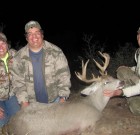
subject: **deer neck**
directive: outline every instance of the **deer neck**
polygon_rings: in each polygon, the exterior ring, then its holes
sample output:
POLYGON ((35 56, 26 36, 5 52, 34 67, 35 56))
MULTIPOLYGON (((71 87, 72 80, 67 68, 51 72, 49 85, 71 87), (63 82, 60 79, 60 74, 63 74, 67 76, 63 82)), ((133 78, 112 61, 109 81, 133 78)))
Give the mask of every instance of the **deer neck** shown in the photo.
POLYGON ((91 101, 92 106, 93 106, 100 111, 104 111, 103 110, 106 106, 110 98, 103 95, 103 90, 102 89, 98 89, 94 94, 90 95, 89 94, 89 98, 91 101))

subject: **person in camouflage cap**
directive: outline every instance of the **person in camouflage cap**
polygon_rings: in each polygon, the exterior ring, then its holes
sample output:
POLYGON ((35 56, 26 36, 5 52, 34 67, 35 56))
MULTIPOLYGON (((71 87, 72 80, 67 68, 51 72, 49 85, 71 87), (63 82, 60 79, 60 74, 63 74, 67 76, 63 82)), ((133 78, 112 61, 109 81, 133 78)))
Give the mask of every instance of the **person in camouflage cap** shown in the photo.
POLYGON ((139 47, 136 51, 135 54, 135 60, 137 64, 136 66, 130 67, 124 66, 120 66, 117 70, 117 78, 125 82, 125 87, 123 89, 119 89, 113 92, 114 91, 105 90, 104 93, 105 95, 110 97, 117 96, 125 96, 127 100, 128 104, 129 107, 131 112, 136 115, 140 115, 140 27, 137 32, 137 40, 139 47))
POLYGON ((70 89, 71 85, 70 78, 71 76, 68 64, 66 57, 62 51, 59 47, 45 40, 44 41, 44 36, 43 31, 40 25, 37 21, 29 21, 25 26, 25 34, 27 42, 28 42, 27 45, 20 49, 16 54, 14 58, 14 62, 12 71, 13 77, 14 88, 13 89, 16 94, 18 101, 22 108, 27 106, 32 102, 48 103, 57 102, 61 102, 68 98, 70 94, 70 89))
POLYGON ((12 88, 12 75, 10 74, 10 70, 13 63, 13 56, 14 56, 16 52, 17 51, 13 49, 9 49, 9 45, 7 41, 7 39, 4 33, 0 32, 0 133, 3 126, 7 123, 11 116, 13 116, 20 108, 20 107, 17 100, 16 96, 11 92, 12 88))

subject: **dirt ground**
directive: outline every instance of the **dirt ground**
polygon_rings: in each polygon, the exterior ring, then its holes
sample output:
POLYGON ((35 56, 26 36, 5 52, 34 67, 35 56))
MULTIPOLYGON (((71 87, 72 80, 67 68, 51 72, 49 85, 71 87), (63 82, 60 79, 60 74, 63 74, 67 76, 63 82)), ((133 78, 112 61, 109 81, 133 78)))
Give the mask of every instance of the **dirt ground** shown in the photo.
POLYGON ((140 116, 136 116, 131 113, 129 109, 127 104, 127 100, 124 98, 116 97, 118 98, 114 98, 110 99, 110 100, 103 112, 103 114, 101 118, 97 123, 95 129, 95 135, 140 135, 140 116))
MULTIPOLYGON (((92 133, 88 131, 88 133, 81 134, 84 135, 140 135, 140 116, 137 116, 131 113, 128 106, 127 101, 125 97, 113 97, 115 98, 111 98, 108 103, 104 110, 103 110, 101 119, 97 122, 93 133, 93 130, 92 133)), ((72 99, 78 97, 76 96, 72 97, 71 97, 72 99)))

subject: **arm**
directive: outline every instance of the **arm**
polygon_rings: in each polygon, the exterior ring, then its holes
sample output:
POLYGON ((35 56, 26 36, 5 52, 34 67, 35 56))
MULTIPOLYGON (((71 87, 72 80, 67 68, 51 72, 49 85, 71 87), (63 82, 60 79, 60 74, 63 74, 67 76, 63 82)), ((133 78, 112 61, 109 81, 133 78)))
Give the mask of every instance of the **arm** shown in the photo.
POLYGON ((139 83, 138 83, 135 85, 127 87, 127 88, 115 90, 115 91, 108 90, 104 90, 104 95, 107 96, 111 97, 118 96, 124 96, 129 97, 137 95, 139 95, 140 93, 140 80, 139 83))
POLYGON ((24 74, 25 76, 25 65, 20 58, 21 57, 17 55, 13 60, 14 60, 13 65, 11 71, 11 72, 13 76, 13 81, 12 79, 13 87, 12 91, 16 94, 19 104, 21 104, 25 102, 28 102, 28 96, 26 88, 25 79, 24 74))
POLYGON ((2 101, 8 99, 8 97, 12 95, 11 91, 10 91, 12 87, 12 82, 11 84, 12 78, 12 77, 10 73, 10 69, 12 64, 13 64, 13 58, 16 52, 17 51, 13 49, 9 49, 11 50, 8 50, 8 53, 9 55, 6 62, 7 62, 7 68, 9 69, 9 73, 7 73, 7 72, 4 65, 2 67, 1 65, 0 71, 1 69, 0 78, 0 100, 2 101))
POLYGON ((70 78, 71 77, 69 68, 67 60, 64 54, 63 53, 62 51, 61 54, 60 52, 56 60, 56 66, 55 64, 56 70, 57 85, 59 88, 58 87, 59 91, 59 95, 60 97, 64 97, 68 98, 70 93, 70 89, 71 85, 70 78))
POLYGON ((132 96, 139 95, 140 93, 140 79, 139 81, 136 85, 130 86, 126 88, 123 89, 123 92, 126 97, 131 97, 132 96))
POLYGON ((6 99, 10 96, 10 88, 9 79, 7 75, 3 75, 5 76, 0 77, 0 84, 1 82, 0 87, 0 100, 2 101, 6 99))

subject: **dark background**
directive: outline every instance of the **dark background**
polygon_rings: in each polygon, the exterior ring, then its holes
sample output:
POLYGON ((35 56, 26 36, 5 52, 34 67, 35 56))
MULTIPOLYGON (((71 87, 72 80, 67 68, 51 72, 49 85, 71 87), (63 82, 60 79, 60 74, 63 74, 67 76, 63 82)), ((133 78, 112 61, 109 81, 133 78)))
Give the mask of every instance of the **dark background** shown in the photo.
MULTIPOLYGON (((127 42, 131 43, 138 48, 136 37, 137 31, 140 26, 140 9, 139 2, 131 1, 106 1, 108 0, 100 1, 101 0, 88 1, 80 0, 75 2, 66 0, 67 1, 57 1, 33 0, 35 1, 27 0, 29 1, 23 0, 25 1, 19 0, 21 1, 0 1, 0 23, 5 26, 4 28, 4 32, 11 43, 12 47, 14 47, 18 44, 23 47, 26 43, 24 35, 24 28, 26 23, 31 20, 35 20, 39 22, 42 27, 45 35, 45 39, 55 44, 61 48, 66 56, 69 64, 72 75, 72 77, 76 79, 72 79, 72 84, 73 88, 79 89, 77 79, 74 72, 81 68, 81 61, 76 61, 80 55, 84 56, 83 48, 85 47, 83 40, 83 36, 86 34, 90 35, 94 35, 95 40, 99 40, 103 44, 105 42, 108 49, 111 53, 118 48, 118 44, 123 46, 127 42)), ((124 61, 120 65, 124 65, 124 63, 128 64, 130 60, 130 54, 131 52, 131 59, 134 55, 131 49, 127 51, 123 51, 129 60, 124 59, 124 56, 122 61, 124 61)), ((116 73, 113 67, 117 68, 119 65, 117 65, 118 57, 113 64, 113 61, 110 69, 114 74, 116 73)))
POLYGON ((26 41, 24 37, 24 27, 27 22, 31 20, 37 20, 41 25, 44 31, 46 39, 56 44, 60 47, 65 50, 72 51, 76 51, 80 50, 82 46, 83 34, 94 34, 97 39, 103 42, 108 41, 112 42, 108 45, 110 49, 114 47, 115 44, 119 42, 123 44, 126 42, 131 42, 137 45, 136 38, 136 33, 140 25, 140 11, 139 13, 140 8, 138 3, 132 1, 128 2, 111 1, 113 2, 107 1, 91 1, 93 2, 83 1, 76 2, 68 1, 49 1, 44 2, 40 1, 21 1, 14 3, 10 2, 1 3, 0 14, 0 23, 5 25, 4 31, 13 46, 18 42, 24 45, 26 41))

